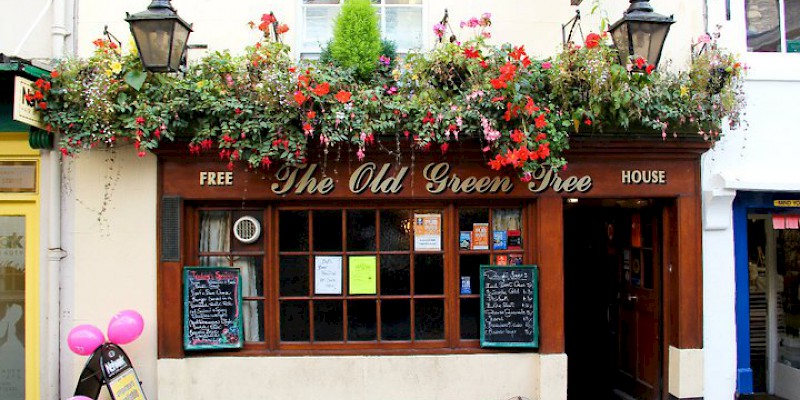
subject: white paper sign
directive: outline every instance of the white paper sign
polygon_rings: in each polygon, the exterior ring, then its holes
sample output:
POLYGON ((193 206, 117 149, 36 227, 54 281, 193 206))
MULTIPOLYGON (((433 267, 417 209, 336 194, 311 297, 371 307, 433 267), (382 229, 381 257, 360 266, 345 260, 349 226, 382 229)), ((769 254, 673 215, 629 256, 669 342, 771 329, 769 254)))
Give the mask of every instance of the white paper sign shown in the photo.
POLYGON ((437 251, 441 251, 441 214, 414 214, 414 249, 418 251, 420 250, 437 251))
POLYGON ((342 256, 315 256, 315 294, 342 294, 342 256))

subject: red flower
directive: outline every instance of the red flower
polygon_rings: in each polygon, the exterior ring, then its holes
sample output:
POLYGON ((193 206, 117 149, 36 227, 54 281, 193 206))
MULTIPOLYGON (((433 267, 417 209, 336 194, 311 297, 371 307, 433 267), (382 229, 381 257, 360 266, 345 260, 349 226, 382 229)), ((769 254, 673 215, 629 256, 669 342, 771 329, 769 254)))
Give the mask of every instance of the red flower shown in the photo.
POLYGON ((35 81, 35 86, 38 88, 42 88, 44 85, 45 81, 42 79, 40 78, 35 81))
POLYGON ((591 33, 586 36, 585 43, 586 47, 590 49, 598 46, 600 41, 600 35, 596 33, 591 33))
POLYGON ((534 121, 535 121, 535 127, 538 129, 544 128, 546 126, 547 122, 545 118, 545 114, 543 113, 536 117, 534 121))
POLYGON ((527 98, 527 102, 525 106, 525 111, 530 115, 531 115, 535 112, 540 110, 541 109, 537 106, 536 106, 532 98, 528 96, 527 98))
POLYGON ((500 79, 505 80, 505 81, 513 79, 517 68, 513 63, 508 62, 500 68, 500 69, 501 74, 500 79))
POLYGON ((135 121, 137 124, 141 125, 145 123, 145 118, 141 117, 137 117, 135 121))
POLYGON ((298 86, 301 87, 308 87, 309 83, 309 76, 307 75, 302 75, 298 77, 298 86))
POLYGON ((295 73, 296 71, 296 67, 294 66, 291 67, 289 67, 288 70, 290 73, 295 73))
POLYGON ((449 145, 448 143, 444 143, 440 145, 440 149, 442 154, 444 154, 448 151, 449 145))
POLYGON ((492 85, 494 89, 499 89, 506 88, 507 84, 505 80, 501 79, 491 79, 490 82, 492 85))
POLYGON ((34 92, 33 99, 36 100, 41 100, 44 98, 42 92, 41 92, 37 90, 37 91, 34 92))
POLYGON ((312 119, 315 118, 316 114, 316 112, 314 111, 309 111, 307 114, 308 119, 312 119))
POLYGON ((530 153, 529 149, 525 146, 521 146, 517 151, 517 154, 520 160, 523 162, 527 161, 530 157, 530 153))
POLYGON ((540 141, 546 139, 546 134, 544 133, 539 133, 536 138, 536 141, 540 141))
POLYGON ((323 96, 329 93, 330 86, 327 82, 318 85, 314 88, 311 90, 315 95, 319 96, 323 96))
POLYGON ((537 151, 539 158, 544 159, 548 157, 550 153, 549 145, 550 144, 546 143, 540 145, 537 151))
POLYGON ((646 70, 645 68, 647 74, 651 74, 655 67, 655 65, 649 64, 648 66, 647 64, 646 70))
POLYGON ((260 21, 270 24, 277 21, 273 14, 269 13, 271 14, 263 14, 260 21))
POLYGON ((52 78, 59 78, 57 77, 61 74, 58 71, 54 70, 50 74, 52 78))
POLYGON ((647 61, 642 57, 638 57, 635 61, 637 68, 641 69, 644 68, 647 63, 647 61))
POLYGON ((351 93, 347 91, 341 90, 335 95, 336 100, 340 102, 341 103, 345 103, 351 100, 351 93))
POLYGON ((522 142, 525 138, 525 133, 518 129, 515 129, 511 135, 511 139, 516 143, 518 143, 522 142))
POLYGON ((205 139, 201 141, 200 145, 203 150, 209 150, 211 149, 213 145, 213 141, 210 139, 205 139))
POLYGON ((509 122, 512 118, 517 116, 520 108, 521 107, 517 106, 510 102, 508 102, 507 105, 507 109, 504 115, 504 120, 509 122))
POLYGON ((269 168, 272 163, 272 162, 268 156, 264 156, 261 160, 261 165, 266 167, 269 168))
POLYGON ((242 113, 242 110, 241 109, 237 107, 234 111, 234 113, 238 115, 242 113))
POLYGON ((299 104, 297 105, 302 105, 307 98, 307 97, 300 92, 301 91, 296 91, 294 94, 294 100, 299 104))
POLYGON ((280 24, 277 28, 276 30, 277 34, 281 34, 286 33, 289 29, 288 25, 284 24, 280 24))
POLYGON ((586 124, 584 125, 591 126, 592 124, 592 120, 590 118, 586 118, 584 122, 586 124))
POLYGON ((102 39, 97 39, 92 42, 95 46, 100 48, 104 47, 105 43, 102 39))
POLYGON ((62 148, 61 146, 60 151, 63 154, 61 155, 67 156, 69 154, 69 150, 67 148, 63 147, 62 148))
POLYGON ((496 156, 494 160, 489 160, 488 164, 492 170, 500 170, 502 167, 504 163, 503 162, 503 156, 498 154, 496 156))
POLYGON ((485 69, 489 67, 488 63, 484 60, 480 62, 480 66, 485 69))
POLYGON ((532 62, 531 61, 529 58, 529 57, 526 56, 526 57, 521 60, 523 66, 526 67, 530 66, 532 62))
POLYGON ((465 48, 463 52, 465 56, 469 59, 478 58, 481 56, 480 51, 476 51, 473 47, 468 47, 470 48, 465 48))
POLYGON ((509 53, 510 57, 516 60, 520 60, 522 57, 526 55, 526 53, 523 45, 519 47, 514 47, 513 51, 509 53))
POLYGON ((45 102, 40 102, 38 105, 40 109, 45 110, 47 109, 47 103, 45 102))

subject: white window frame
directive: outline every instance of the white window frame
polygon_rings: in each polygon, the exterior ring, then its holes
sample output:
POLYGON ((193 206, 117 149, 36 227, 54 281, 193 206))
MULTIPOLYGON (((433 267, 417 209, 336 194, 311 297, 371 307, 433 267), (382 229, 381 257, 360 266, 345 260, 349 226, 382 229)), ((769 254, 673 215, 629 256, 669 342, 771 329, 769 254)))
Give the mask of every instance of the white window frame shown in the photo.
MULTIPOLYGON (((306 26, 305 10, 310 7, 313 8, 340 8, 343 0, 339 0, 339 4, 304 4, 303 0, 297 2, 297 17, 298 34, 297 45, 294 52, 295 58, 317 58, 321 51, 321 47, 304 47, 306 30, 306 26)), ((422 0, 420 4, 387 4, 386 0, 379 0, 379 4, 372 5, 378 9, 380 18, 380 29, 382 37, 385 39, 386 14, 385 9, 394 8, 417 8, 421 10, 422 18, 421 24, 422 40, 420 50, 424 50, 431 47, 431 29, 426 29, 428 19, 430 0, 422 0)), ((406 54, 413 49, 398 48, 396 50, 398 55, 406 54)))
POLYGON ((788 53, 784 50, 786 45, 784 36, 786 27, 785 23, 784 0, 779 0, 779 19, 781 26, 781 52, 755 52, 747 51, 746 34, 747 30, 746 5, 745 0, 733 0, 730 5, 734 26, 738 27, 739 33, 735 34, 727 29, 722 33, 726 44, 741 49, 742 59, 749 69, 745 77, 746 81, 777 81, 800 82, 800 53, 788 53))

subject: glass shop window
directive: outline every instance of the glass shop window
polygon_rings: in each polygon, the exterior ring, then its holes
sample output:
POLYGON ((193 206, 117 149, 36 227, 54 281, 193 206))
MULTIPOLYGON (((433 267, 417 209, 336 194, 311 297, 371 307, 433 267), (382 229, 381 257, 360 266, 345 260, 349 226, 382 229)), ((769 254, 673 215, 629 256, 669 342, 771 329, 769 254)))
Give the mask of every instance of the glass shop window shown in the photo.
POLYGON ((237 267, 241 269, 245 340, 245 350, 256 351, 329 350, 353 350, 454 349, 479 347, 480 307, 479 267, 483 264, 524 264, 526 246, 523 207, 454 207, 450 204, 419 208, 388 204, 379 208, 280 207, 229 209, 206 207, 195 208, 185 226, 196 226, 195 243, 187 258, 189 265, 237 267), (242 218, 260 226, 260 235, 254 238, 252 224, 243 230, 237 228, 242 218))

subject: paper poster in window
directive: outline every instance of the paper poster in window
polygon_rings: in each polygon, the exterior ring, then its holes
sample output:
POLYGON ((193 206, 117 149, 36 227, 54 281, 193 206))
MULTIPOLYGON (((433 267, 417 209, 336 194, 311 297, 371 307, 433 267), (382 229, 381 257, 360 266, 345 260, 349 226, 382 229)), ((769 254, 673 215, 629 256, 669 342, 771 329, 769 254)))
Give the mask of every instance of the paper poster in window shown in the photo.
POLYGON ((349 294, 376 294, 377 288, 376 256, 350 256, 348 261, 349 275, 349 294))
POLYGON ((315 272, 314 279, 315 283, 314 290, 315 294, 342 294, 342 256, 315 256, 315 272))
POLYGON ((441 250, 441 214, 414 214, 414 249, 418 251, 420 250, 437 251, 441 250))

